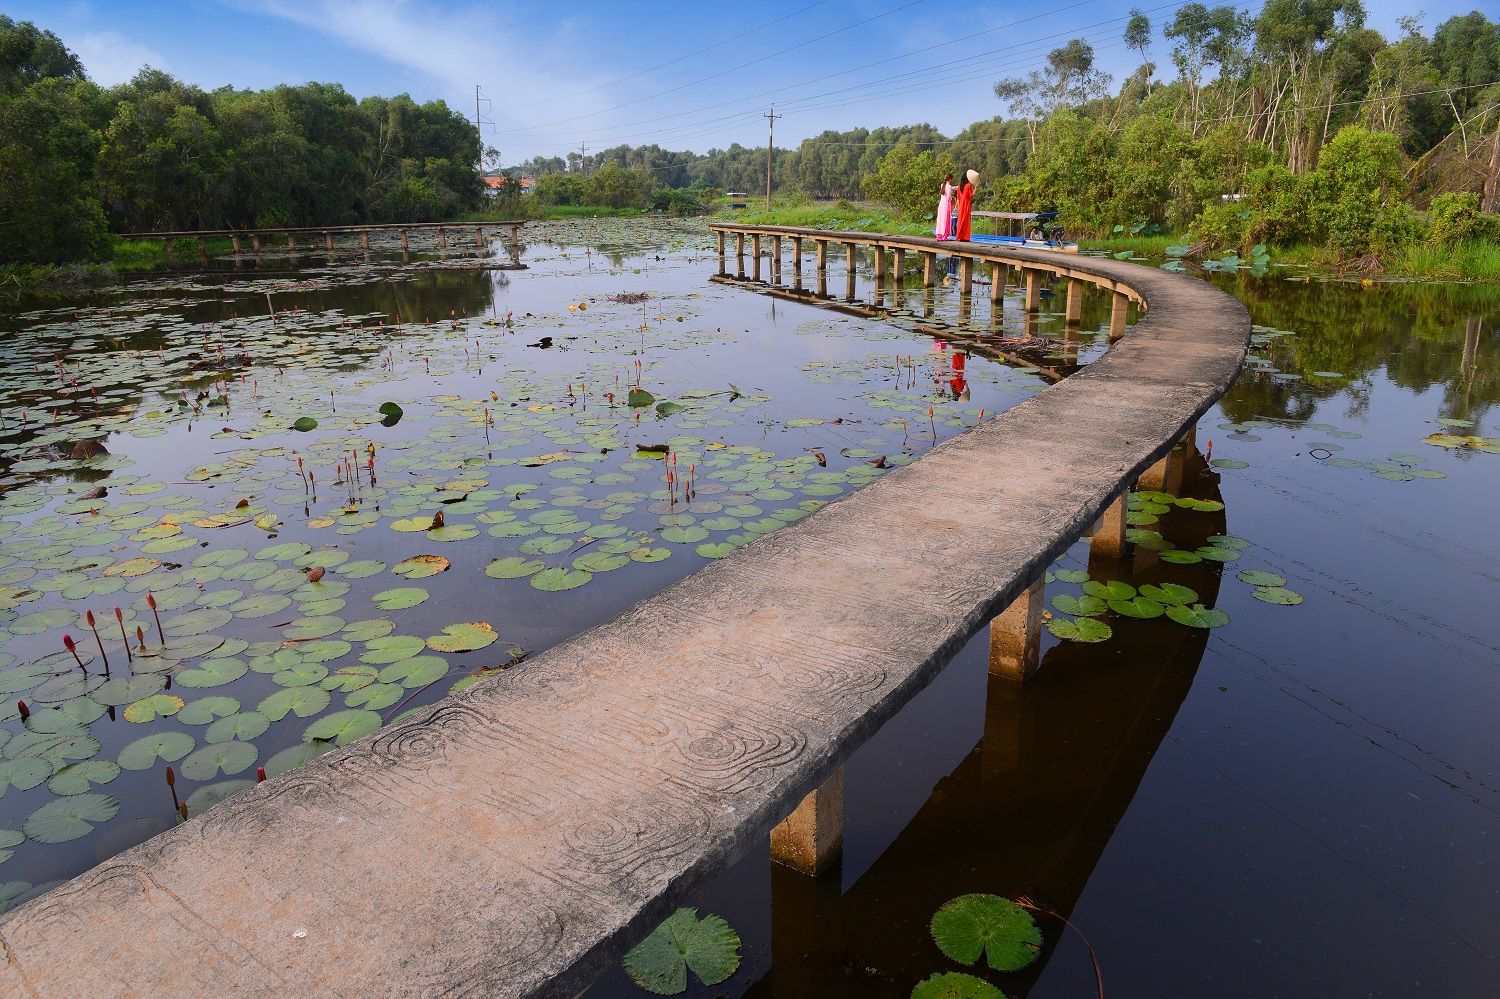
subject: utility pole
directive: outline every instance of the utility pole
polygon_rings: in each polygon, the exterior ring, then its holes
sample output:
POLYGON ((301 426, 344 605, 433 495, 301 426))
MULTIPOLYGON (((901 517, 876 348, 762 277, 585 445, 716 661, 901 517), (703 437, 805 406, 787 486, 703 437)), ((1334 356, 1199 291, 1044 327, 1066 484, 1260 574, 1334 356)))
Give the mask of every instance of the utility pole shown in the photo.
POLYGON ((587 161, 586 159, 587 147, 586 143, 580 143, 580 170, 582 174, 586 176, 586 171, 587 161))
POLYGON ((774 113, 774 104, 767 113, 762 116, 768 119, 767 175, 766 198, 766 208, 768 212, 771 208, 771 200, 773 165, 773 152, 774 120, 785 116, 774 113))
POLYGON ((483 170, 484 152, 484 144, 482 136, 482 124, 490 124, 493 128, 494 124, 492 119, 486 118, 481 115, 480 107, 481 101, 492 106, 492 103, 489 98, 482 96, 480 85, 475 84, 475 123, 476 131, 480 137, 480 165, 483 170))

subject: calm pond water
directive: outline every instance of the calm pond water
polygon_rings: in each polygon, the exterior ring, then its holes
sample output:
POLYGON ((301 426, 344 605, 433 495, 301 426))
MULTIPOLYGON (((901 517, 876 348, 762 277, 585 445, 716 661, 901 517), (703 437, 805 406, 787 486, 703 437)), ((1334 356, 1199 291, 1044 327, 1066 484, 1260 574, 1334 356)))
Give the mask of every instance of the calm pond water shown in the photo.
MULTIPOLYGON (((983 295, 961 318, 954 288, 876 297, 862 271, 859 304, 834 310, 721 281, 701 225, 598 221, 533 227, 523 271, 403 270, 388 246, 367 261, 303 256, 298 273, 222 273, 144 282, 122 295, 0 317, 8 353, 0 385, 0 685, 9 705, 0 711, 0 899, 22 900, 177 821, 173 793, 193 817, 256 777, 279 772, 580 630, 1036 391, 1101 350, 1107 303, 1089 297, 1081 335, 1067 337, 1056 314, 993 316, 983 295), (92 610, 110 677, 84 615, 92 610)), ((1047 636, 1043 670, 1023 690, 987 680, 983 637, 848 763, 842 869, 814 882, 774 868, 760 849, 701 892, 694 905, 725 917, 742 936, 744 960, 732 979, 689 995, 905 995, 932 972, 963 970, 933 946, 927 922, 945 900, 974 891, 1031 899, 1043 914, 1043 958, 1022 973, 984 975, 1011 995, 1089 996, 1096 980, 1086 936, 1108 990, 1123 995, 1458 995, 1487 993, 1497 957, 1494 819, 1500 739, 1487 716, 1500 686, 1500 628, 1494 621, 1500 455, 1494 454, 1500 291, 1470 287, 1312 283, 1274 266, 1265 277, 1216 277, 1248 302, 1258 327, 1250 371, 1198 430, 1199 449, 1179 496, 1137 495, 1133 558, 1090 567, 1085 542, 1058 563, 1048 589, 1059 634, 1110 634, 1094 644, 1047 636), (1108 584, 1189 588, 1206 609, 1194 628, 1167 598, 1145 619, 1088 604, 1108 584)), ((621 972, 598 982, 589 996, 641 995, 621 972)))

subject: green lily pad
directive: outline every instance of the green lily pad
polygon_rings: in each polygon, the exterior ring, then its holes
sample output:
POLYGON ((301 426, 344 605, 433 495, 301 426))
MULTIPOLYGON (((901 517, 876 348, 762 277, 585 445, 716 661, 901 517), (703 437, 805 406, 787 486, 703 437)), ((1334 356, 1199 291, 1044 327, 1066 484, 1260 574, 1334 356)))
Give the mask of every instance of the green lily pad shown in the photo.
POLYGON ((289 747, 277 753, 268 760, 264 768, 268 777, 274 777, 303 765, 325 752, 331 747, 331 743, 303 743, 289 747))
POLYGON ((223 801, 254 786, 255 781, 248 779, 239 779, 214 783, 197 788, 186 800, 190 817, 197 817, 223 801))
POLYGON ((328 675, 328 668, 320 663, 310 662, 300 662, 273 674, 272 679, 278 686, 287 687, 299 687, 320 682, 328 675))
POLYGON ((424 687, 446 675, 449 667, 446 661, 439 656, 419 655, 390 664, 379 672, 378 677, 381 684, 398 684, 405 688, 414 689, 424 687))
POLYGON ((1203 557, 1197 553, 1178 550, 1167 550, 1159 553, 1158 557, 1163 561, 1168 563, 1186 565, 1199 563, 1203 561, 1203 557))
POLYGON ((994 895, 972 894, 957 897, 944 904, 932 918, 930 929, 934 942, 947 957, 961 964, 972 965, 983 955, 990 968, 999 971, 1016 971, 1033 963, 1041 953, 1042 935, 1030 913, 1014 902, 994 895))
POLYGON ((1229 624, 1229 615, 1222 610, 1207 608, 1200 603, 1191 606, 1173 605, 1166 608, 1166 615, 1178 623, 1188 626, 1209 629, 1229 624))
POLYGON ((39 756, 23 756, 18 758, 0 761, 0 798, 12 787, 22 791, 29 790, 39 785, 53 773, 53 765, 50 760, 39 756))
POLYGON ((62 766, 48 781, 48 788, 53 794, 61 796, 70 796, 88 792, 91 787, 107 783, 119 776, 121 769, 115 762, 102 760, 89 760, 62 766))
POLYGON ((274 721, 278 721, 292 713, 299 717, 306 718, 317 714, 326 708, 331 700, 331 694, 317 686, 304 686, 283 689, 269 695, 261 701, 255 710, 274 721))
POLYGON ((1089 579, 1089 574, 1083 570, 1056 569, 1053 573, 1056 580, 1063 582, 1077 584, 1083 583, 1089 579))
POLYGON ((250 741, 260 736, 269 728, 270 720, 263 714, 253 711, 245 711, 236 713, 220 719, 209 725, 204 734, 205 741, 209 743, 220 743, 232 741, 250 741))
POLYGON ((1052 597, 1051 604, 1054 609, 1062 614, 1081 617, 1092 617, 1102 614, 1108 609, 1106 601, 1096 596, 1086 596, 1079 598, 1065 593, 1052 597))
POLYGON ((625 956, 623 964, 626 972, 639 987, 658 995, 678 995, 687 990, 689 970, 706 985, 715 985, 728 979, 739 968, 741 942, 737 933, 721 917, 710 915, 698 920, 696 910, 683 908, 678 910, 625 956))
POLYGON ((51 844, 63 843, 86 836, 93 831, 95 823, 107 822, 117 814, 120 806, 118 799, 103 793, 80 793, 52 800, 33 811, 22 828, 27 837, 38 843, 51 844))
POLYGON ((303 618, 283 628, 282 635, 289 640, 312 640, 325 638, 336 633, 346 625, 344 619, 334 616, 316 616, 303 618))
POLYGON ((426 578, 447 571, 451 566, 451 561, 440 555, 415 555, 399 562, 390 570, 395 574, 409 579, 426 578))
POLYGON ((343 746, 381 728, 381 716, 374 710, 341 710, 320 718, 307 727, 303 734, 304 741, 333 742, 337 745, 343 746))
POLYGON ((1109 639, 1113 634, 1112 629, 1106 624, 1091 617, 1080 617, 1073 620, 1062 618, 1052 618, 1047 623, 1048 630, 1056 637, 1064 640, 1091 643, 1101 642, 1109 639))
POLYGON ((124 710, 123 715, 126 721, 139 724, 170 716, 178 713, 184 707, 185 701, 178 696, 164 693, 158 693, 131 703, 124 710))
POLYGON ((1304 602, 1304 598, 1300 593, 1282 586, 1257 586, 1252 591, 1252 595, 1258 600, 1272 604, 1289 606, 1298 605, 1304 602))
POLYGON ((125 705, 162 691, 166 684, 166 678, 160 675, 148 674, 110 679, 91 692, 89 696, 100 704, 112 706, 125 705))
POLYGON ((464 653, 486 647, 496 641, 498 637, 494 627, 485 622, 475 621, 444 626, 444 635, 430 636, 426 639, 426 646, 434 651, 448 653, 464 653))
POLYGON ((946 973, 936 973, 914 986, 910 999, 1007 999, 1002 991, 984 980, 965 973, 950 972, 946 973))
POLYGON ((291 429, 301 432, 308 432, 317 428, 319 424, 317 420, 311 417, 304 416, 297 419, 292 424, 291 429))
POLYGON ((1145 596, 1138 595, 1134 598, 1123 600, 1111 600, 1107 603, 1111 611, 1124 616, 1142 619, 1148 619, 1161 616, 1164 612, 1163 605, 1155 600, 1145 596))
POLYGON ((504 579, 524 578, 539 572, 546 568, 545 563, 537 560, 529 560, 514 556, 494 560, 484 570, 485 574, 491 578, 504 579))
POLYGON ((381 610, 402 610, 417 606, 429 599, 428 591, 419 587, 399 587, 378 592, 371 598, 374 605, 381 610))
POLYGON ((1198 594, 1189 587, 1171 583, 1146 584, 1139 588, 1139 595, 1150 599, 1164 606, 1176 604, 1183 605, 1194 603, 1198 600, 1198 594))
POLYGON ((196 699, 181 710, 178 716, 178 722, 189 725, 206 725, 217 719, 233 715, 240 710, 240 702, 232 697, 220 695, 210 695, 196 699))
POLYGON ((544 591, 560 591, 572 589, 586 584, 593 578, 591 573, 577 569, 549 568, 530 576, 531 587, 544 591))
POLYGON ((1106 582, 1090 579, 1082 584, 1083 593, 1106 601, 1115 600, 1128 600, 1136 596, 1136 589, 1130 584, 1117 580, 1106 582))
POLYGON ((228 777, 242 772, 254 764, 258 754, 256 747, 251 743, 232 740, 224 742, 208 744, 195 751, 182 761, 180 770, 184 776, 196 781, 209 781, 221 773, 228 777))
POLYGON ((176 731, 154 733, 137 739, 125 746, 116 757, 121 767, 130 770, 150 770, 159 761, 167 763, 176 762, 192 751, 196 740, 189 734, 176 731))
POLYGON ((394 663, 414 656, 426 649, 425 641, 414 636, 392 635, 372 640, 366 644, 366 652, 359 658, 362 663, 377 665, 394 663))
POLYGON ((1259 570, 1244 570, 1237 574, 1237 578, 1241 581, 1256 587, 1282 587, 1286 585, 1287 581, 1284 577, 1270 572, 1259 570))

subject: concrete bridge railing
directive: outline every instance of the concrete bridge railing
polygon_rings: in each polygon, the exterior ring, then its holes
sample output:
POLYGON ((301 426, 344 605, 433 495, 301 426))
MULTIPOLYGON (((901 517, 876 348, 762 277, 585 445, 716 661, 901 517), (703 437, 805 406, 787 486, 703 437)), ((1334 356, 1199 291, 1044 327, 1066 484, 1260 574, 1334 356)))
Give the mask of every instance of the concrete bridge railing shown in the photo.
POLYGON ((0 993, 8 995, 574 996, 687 897, 769 834, 776 860, 812 872, 835 853, 841 837, 841 763, 935 676, 975 632, 990 627, 992 672, 1020 681, 1035 665, 1043 574, 1052 560, 1099 522, 1092 542, 1101 558, 1124 550, 1123 493, 1141 477, 1168 481, 1196 421, 1233 383, 1248 343, 1250 321, 1241 303, 1200 280, 1118 261, 864 234, 717 226, 733 236, 961 257, 974 263, 1059 275, 1139 301, 1151 311, 1088 367, 849 496, 740 550, 529 662, 253 789, 0 917, 0 993))

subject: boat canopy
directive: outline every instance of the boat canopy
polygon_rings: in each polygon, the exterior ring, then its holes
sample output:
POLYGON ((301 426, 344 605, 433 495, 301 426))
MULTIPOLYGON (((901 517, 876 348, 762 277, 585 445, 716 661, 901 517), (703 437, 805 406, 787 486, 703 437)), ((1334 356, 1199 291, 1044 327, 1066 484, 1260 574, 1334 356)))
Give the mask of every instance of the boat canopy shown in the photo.
POLYGON ((1040 212, 1007 212, 975 211, 971 213, 975 217, 1021 221, 1028 221, 1038 219, 1051 219, 1057 217, 1060 213, 1056 211, 1040 212))

